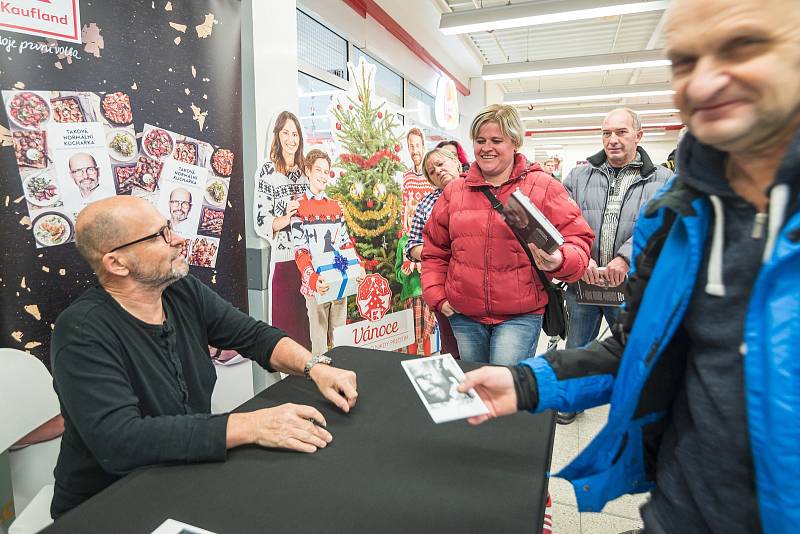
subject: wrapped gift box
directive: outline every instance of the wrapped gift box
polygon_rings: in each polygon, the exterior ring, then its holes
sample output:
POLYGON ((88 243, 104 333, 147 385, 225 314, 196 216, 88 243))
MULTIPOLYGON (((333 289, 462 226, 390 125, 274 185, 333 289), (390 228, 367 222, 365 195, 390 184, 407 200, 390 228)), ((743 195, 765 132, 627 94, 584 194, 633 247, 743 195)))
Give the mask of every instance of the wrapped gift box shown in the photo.
POLYGON ((354 248, 348 248, 337 252, 318 253, 316 257, 312 256, 312 263, 317 273, 324 277, 330 288, 324 295, 316 294, 317 303, 322 304, 355 294, 357 290, 357 283, 356 279, 361 273, 361 268, 354 248))

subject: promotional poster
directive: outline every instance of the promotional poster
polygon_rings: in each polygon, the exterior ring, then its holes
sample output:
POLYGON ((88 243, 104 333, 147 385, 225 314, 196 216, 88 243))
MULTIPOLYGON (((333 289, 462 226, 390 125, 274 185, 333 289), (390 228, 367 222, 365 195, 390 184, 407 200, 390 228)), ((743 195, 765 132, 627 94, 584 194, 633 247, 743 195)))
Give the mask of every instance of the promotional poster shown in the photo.
POLYGON ((166 217, 180 222, 191 244, 191 272, 238 308, 247 311, 241 135, 240 1, 218 0, 131 2, 121 0, 83 1, 52 0, 41 7, 58 15, 47 23, 65 27, 57 32, 44 26, 30 29, 15 23, 13 33, 0 23, 0 89, 3 99, 0 126, 0 234, 4 252, 0 258, 0 334, 3 346, 27 350, 49 365, 49 336, 58 314, 97 280, 74 246, 74 219, 89 202, 119 193, 147 196, 166 217), (70 25, 77 26, 78 40, 51 36, 70 33, 70 25), (170 54, 156 53, 168 47, 170 54))

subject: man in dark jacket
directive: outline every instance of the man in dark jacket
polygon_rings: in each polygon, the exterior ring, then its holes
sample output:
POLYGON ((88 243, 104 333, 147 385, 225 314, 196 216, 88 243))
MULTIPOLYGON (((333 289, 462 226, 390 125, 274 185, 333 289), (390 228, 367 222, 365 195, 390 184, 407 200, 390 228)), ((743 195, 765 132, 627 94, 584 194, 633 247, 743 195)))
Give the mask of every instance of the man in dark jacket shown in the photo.
POLYGON ((50 511, 56 518, 137 468, 156 464, 224 461, 227 449, 247 444, 312 452, 327 445, 332 439, 321 413, 313 407, 288 404, 247 413, 210 414, 210 403, 216 377, 207 346, 236 350, 269 370, 304 375, 314 381, 321 393, 346 413, 356 402, 356 378, 354 372, 330 367, 331 360, 312 355, 280 330, 242 313, 188 273, 186 241, 148 201, 129 196, 117 196, 90 204, 77 218, 76 245, 96 273, 101 286, 89 289, 59 316, 52 336, 51 355, 54 384, 66 424, 55 472, 55 489, 50 511))
POLYGON ((794 0, 675 0, 666 27, 676 104, 690 129, 678 151, 678 176, 651 201, 637 221, 625 308, 611 337, 583 348, 553 351, 511 367, 483 368, 468 374, 462 388, 476 387, 492 414, 471 420, 475 423, 522 409, 572 411, 611 402, 608 424, 574 461, 557 475, 572 482, 580 511, 600 511, 607 502, 623 494, 653 491, 642 512, 646 534, 795 533, 800 522, 800 395, 800 209, 800 5, 794 0))
MULTIPOLYGON (((639 146, 643 135, 639 115, 627 108, 618 108, 608 113, 602 124, 603 150, 588 158, 589 163, 577 167, 571 171, 563 183, 572 198, 577 204, 596 236, 591 253, 590 263, 582 279, 586 283, 617 286, 624 282, 630 267, 633 229, 640 210, 673 173, 663 167, 653 164, 647 152, 639 146)), ((577 303, 576 292, 571 286, 566 295, 570 321, 566 347, 571 348, 584 346, 598 336, 603 316, 610 326, 616 321, 620 308, 613 306, 601 306, 577 303)), ((560 413, 558 421, 563 424, 572 423, 575 413, 560 413)))

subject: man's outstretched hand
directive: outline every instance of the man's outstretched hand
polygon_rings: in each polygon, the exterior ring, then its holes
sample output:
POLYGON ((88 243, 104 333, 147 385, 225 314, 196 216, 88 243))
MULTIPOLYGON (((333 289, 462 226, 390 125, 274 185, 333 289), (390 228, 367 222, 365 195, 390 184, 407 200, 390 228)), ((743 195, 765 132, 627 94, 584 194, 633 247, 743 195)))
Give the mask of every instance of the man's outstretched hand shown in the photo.
POLYGON ((490 419, 518 412, 517 397, 511 372, 507 367, 485 366, 465 374, 464 380, 458 388, 460 392, 465 393, 470 389, 474 388, 489 410, 489 413, 468 418, 469 423, 475 425, 480 424, 490 419))

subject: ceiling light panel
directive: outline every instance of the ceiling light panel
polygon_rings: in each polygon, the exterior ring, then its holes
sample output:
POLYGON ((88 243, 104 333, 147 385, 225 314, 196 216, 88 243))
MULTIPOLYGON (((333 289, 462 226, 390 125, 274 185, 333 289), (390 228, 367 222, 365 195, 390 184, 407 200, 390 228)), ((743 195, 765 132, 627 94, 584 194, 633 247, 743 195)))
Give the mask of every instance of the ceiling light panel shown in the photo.
POLYGON ((549 1, 503 6, 442 14, 440 21, 440 31, 446 35, 450 35, 544 25, 565 22, 656 11, 663 11, 669 4, 668 0, 647 1, 603 0, 551 0, 549 1))
POLYGON ((568 75, 586 73, 654 67, 663 67, 671 65, 671 61, 664 58, 665 50, 647 50, 633 52, 558 58, 539 61, 485 65, 482 72, 483 80, 498 80, 548 76, 568 75))
POLYGON ((612 100, 622 98, 658 96, 665 96, 675 94, 668 84, 635 84, 637 85, 616 86, 599 88, 593 87, 551 92, 508 93, 504 94, 504 103, 512 105, 543 105, 564 102, 587 102, 599 100, 612 100))

